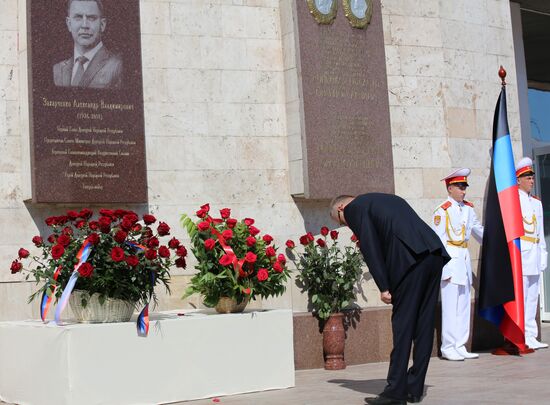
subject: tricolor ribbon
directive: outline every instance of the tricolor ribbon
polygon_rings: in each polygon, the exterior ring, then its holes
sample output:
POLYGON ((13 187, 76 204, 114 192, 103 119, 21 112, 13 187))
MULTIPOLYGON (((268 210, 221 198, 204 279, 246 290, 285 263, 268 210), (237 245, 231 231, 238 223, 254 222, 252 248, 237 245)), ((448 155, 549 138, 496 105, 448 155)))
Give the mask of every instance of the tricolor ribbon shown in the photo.
MULTIPOLYGON (((143 337, 147 337, 149 330, 149 302, 147 302, 137 318, 136 325, 138 336, 143 337)), ((147 249, 145 246, 131 242, 127 242, 125 243, 134 248, 139 250, 146 251, 147 249)), ((151 271, 151 276, 152 286, 154 287, 155 280, 153 271, 151 271)))
POLYGON ((58 286, 56 282, 60 273, 61 273, 62 267, 63 266, 59 266, 54 273, 53 276, 54 284, 47 284, 43 293, 40 308, 40 313, 42 321, 45 322, 50 306, 58 286))
POLYGON ((76 256, 78 260, 74 267, 74 269, 67 284, 64 289, 63 293, 56 308, 54 322, 59 325, 61 322, 60 320, 62 312, 63 312, 68 302, 68 300, 73 290, 79 275, 78 269, 83 263, 87 261, 92 249, 92 244, 87 238, 78 252, 76 256))

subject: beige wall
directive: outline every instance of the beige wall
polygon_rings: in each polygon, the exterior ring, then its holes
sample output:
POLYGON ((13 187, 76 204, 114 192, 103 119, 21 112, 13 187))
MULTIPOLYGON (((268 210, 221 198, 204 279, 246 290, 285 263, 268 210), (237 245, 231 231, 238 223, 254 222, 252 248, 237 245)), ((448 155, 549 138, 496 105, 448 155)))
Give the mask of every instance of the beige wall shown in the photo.
MULTIPOLYGON (((295 66, 292 0, 142 0, 142 42, 149 201, 148 209, 171 224, 175 235, 183 239, 185 235, 178 225, 179 214, 195 212, 197 206, 208 201, 215 208, 232 207, 235 215, 256 217, 259 228, 272 234, 279 246, 308 230, 317 231, 326 221, 326 202, 296 202, 290 197, 289 160, 297 160, 295 140, 299 133, 299 117, 292 114, 297 102, 297 85, 289 74, 295 66)), ((445 197, 445 190, 438 180, 453 167, 468 166, 473 170, 470 193, 479 215, 489 163, 490 132, 493 110, 499 90, 498 64, 507 66, 509 81, 509 113, 512 135, 518 149, 520 138, 509 7, 507 1, 466 0, 464 8, 457 2, 425 0, 383 0, 384 26, 395 168, 396 192, 406 197, 426 221, 436 204, 445 197)), ((46 215, 60 211, 66 207, 40 206, 22 202, 29 194, 26 53, 24 0, 0 0, 0 177, 0 320, 37 317, 37 303, 26 305, 26 298, 35 286, 9 274, 9 266, 20 245, 30 249, 30 239, 42 229, 41 221, 46 215)), ((161 299, 161 309, 188 306, 179 299, 191 271, 174 271, 172 297, 161 299)), ((255 306, 306 308, 306 300, 290 282, 286 295, 255 306)), ((361 305, 379 305, 373 281, 362 283, 361 305)))

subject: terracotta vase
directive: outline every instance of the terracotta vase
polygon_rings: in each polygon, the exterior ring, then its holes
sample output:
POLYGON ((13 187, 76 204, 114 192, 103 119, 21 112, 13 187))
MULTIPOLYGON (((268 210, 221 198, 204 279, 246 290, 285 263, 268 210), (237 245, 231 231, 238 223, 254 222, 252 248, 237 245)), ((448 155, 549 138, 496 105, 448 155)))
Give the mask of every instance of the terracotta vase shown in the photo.
POLYGON ((325 370, 338 370, 345 369, 346 365, 344 359, 345 337, 345 331, 343 323, 343 313, 336 313, 331 315, 325 322, 323 330, 323 347, 325 358, 325 370))
POLYGON ((248 302, 248 298, 245 298, 239 305, 235 299, 228 297, 221 297, 218 302, 215 308, 218 313, 238 313, 243 312, 248 302))

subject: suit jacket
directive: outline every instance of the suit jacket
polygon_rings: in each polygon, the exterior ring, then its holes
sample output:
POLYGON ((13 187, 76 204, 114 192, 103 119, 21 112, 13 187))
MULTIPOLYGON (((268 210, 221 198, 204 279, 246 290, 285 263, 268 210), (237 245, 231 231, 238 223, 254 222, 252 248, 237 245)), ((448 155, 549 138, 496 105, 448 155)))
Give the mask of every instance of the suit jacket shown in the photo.
MULTIPOLYGON (((80 83, 78 87, 94 88, 99 89, 105 88, 112 89, 119 89, 122 84, 122 79, 123 65, 120 57, 109 52, 104 45, 92 59, 83 75, 80 83)), ((72 57, 54 65, 53 70, 54 82, 56 86, 65 87, 71 87, 72 74, 74 63, 74 58, 72 57)))
POLYGON ((380 291, 394 291, 410 269, 429 254, 445 257, 443 264, 451 260, 437 235, 415 212, 406 201, 395 195, 376 193, 371 193, 358 196, 344 208, 344 216, 348 225, 359 239, 360 249, 371 273, 380 291))

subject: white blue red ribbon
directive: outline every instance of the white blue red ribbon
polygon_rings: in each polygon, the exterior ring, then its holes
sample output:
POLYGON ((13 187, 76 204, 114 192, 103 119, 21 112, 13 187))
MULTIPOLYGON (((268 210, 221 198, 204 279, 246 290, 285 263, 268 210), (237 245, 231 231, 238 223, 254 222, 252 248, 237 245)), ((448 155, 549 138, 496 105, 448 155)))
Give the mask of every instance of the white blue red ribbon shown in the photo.
POLYGON ((56 324, 60 324, 61 315, 65 308, 68 302, 68 300, 73 290, 79 275, 78 268, 85 262, 86 262, 91 252, 92 244, 87 238, 78 252, 76 256, 78 261, 75 265, 72 273, 68 282, 65 287, 56 309, 55 315, 54 319, 56 324))
MULTIPOLYGON (((147 337, 149 330, 149 300, 140 313, 137 318, 136 325, 138 336, 143 337, 147 337)), ((125 242, 130 246, 136 249, 141 250, 145 252, 147 249, 145 246, 131 242, 125 242)), ((154 282, 155 280, 153 271, 152 273, 151 271, 152 285, 154 288, 154 282)))
MULTIPOLYGON (((57 283, 52 284, 48 283, 45 287, 44 294, 43 292, 40 308, 40 312, 42 321, 45 322, 50 306, 58 286, 57 283)), ((62 266, 59 266, 56 270, 53 275, 53 280, 56 282, 58 277, 62 270, 62 266)))

